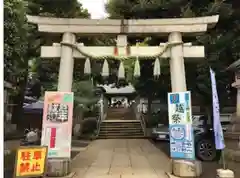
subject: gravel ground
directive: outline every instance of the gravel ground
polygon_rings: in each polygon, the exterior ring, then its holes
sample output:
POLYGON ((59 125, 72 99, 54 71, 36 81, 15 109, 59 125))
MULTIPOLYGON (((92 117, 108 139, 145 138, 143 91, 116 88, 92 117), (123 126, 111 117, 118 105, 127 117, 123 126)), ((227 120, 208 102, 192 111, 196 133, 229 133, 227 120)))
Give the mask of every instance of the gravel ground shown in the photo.
MULTIPOLYGON (((218 162, 202 162, 203 169, 203 173, 201 177, 199 178, 215 178, 216 176, 216 169, 221 168, 221 164, 220 166, 218 162)), ((226 167, 231 170, 234 171, 235 177, 236 178, 240 178, 240 163, 228 161, 226 161, 226 167)), ((168 142, 157 142, 156 141, 155 146, 160 149, 164 152, 169 156, 169 146, 168 142)))

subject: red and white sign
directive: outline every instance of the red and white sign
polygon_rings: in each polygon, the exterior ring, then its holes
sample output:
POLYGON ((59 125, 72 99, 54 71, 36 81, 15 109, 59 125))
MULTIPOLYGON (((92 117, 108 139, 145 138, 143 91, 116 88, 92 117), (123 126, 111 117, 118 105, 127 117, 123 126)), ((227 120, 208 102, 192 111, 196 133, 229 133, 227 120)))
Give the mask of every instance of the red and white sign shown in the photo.
POLYGON ((73 111, 73 92, 45 92, 44 106, 43 119, 42 133, 41 144, 44 146, 48 146, 48 158, 70 158, 71 152, 71 144, 73 111))

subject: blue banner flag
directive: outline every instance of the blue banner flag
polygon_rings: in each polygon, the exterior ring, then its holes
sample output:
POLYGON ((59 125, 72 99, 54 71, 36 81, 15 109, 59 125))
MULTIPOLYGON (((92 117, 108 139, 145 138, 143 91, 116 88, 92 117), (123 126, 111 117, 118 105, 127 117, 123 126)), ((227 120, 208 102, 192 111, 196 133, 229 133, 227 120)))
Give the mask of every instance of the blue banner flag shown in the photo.
POLYGON ((217 90, 216 83, 215 72, 210 68, 211 85, 212 87, 212 97, 213 115, 213 121, 215 141, 215 145, 217 150, 221 150, 225 148, 223 132, 220 120, 219 103, 218 95, 217 90))

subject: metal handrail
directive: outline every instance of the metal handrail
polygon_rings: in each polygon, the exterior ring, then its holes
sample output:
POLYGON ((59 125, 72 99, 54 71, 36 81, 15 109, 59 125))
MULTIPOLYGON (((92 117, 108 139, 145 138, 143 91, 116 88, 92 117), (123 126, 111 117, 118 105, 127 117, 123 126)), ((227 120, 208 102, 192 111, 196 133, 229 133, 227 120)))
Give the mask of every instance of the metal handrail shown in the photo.
POLYGON ((102 120, 104 109, 102 109, 103 105, 102 107, 103 103, 102 96, 101 94, 101 99, 99 100, 100 104, 98 105, 99 107, 99 114, 97 118, 97 131, 96 136, 98 136, 100 131, 100 125, 102 120))
POLYGON ((146 123, 144 118, 142 114, 140 114, 140 121, 143 129, 144 135, 145 137, 146 135, 146 123))
POLYGON ((140 120, 141 126, 143 130, 144 134, 145 137, 146 135, 146 123, 144 118, 142 112, 139 112, 137 108, 137 104, 136 103, 133 107, 135 108, 133 108, 134 110, 135 116, 137 120, 140 120))
MULTIPOLYGON (((103 108, 104 109, 100 111, 100 114, 97 119, 97 136, 98 136, 100 131, 100 127, 102 120, 104 120, 106 117, 106 113, 104 107, 104 105, 103 108)), ((103 105, 106 104, 103 102, 103 105)))
POLYGON ((106 114, 105 111, 102 115, 101 113, 99 117, 98 115, 97 124, 97 136, 98 136, 100 131, 100 127, 102 120, 104 120, 106 118, 106 114))
POLYGON ((102 121, 101 116, 102 115, 98 116, 97 121, 97 132, 96 136, 98 136, 100 131, 100 129, 101 119, 102 121))

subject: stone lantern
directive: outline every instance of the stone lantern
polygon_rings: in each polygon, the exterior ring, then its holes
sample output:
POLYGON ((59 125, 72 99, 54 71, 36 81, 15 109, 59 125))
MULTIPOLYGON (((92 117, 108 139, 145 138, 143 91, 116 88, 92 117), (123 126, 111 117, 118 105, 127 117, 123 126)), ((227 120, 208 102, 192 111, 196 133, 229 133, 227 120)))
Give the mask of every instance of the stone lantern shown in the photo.
POLYGON ((239 152, 240 148, 240 59, 239 59, 228 67, 227 70, 227 71, 231 71, 235 73, 235 80, 233 84, 232 82, 232 87, 236 88, 237 90, 237 98, 236 109, 236 113, 232 115, 231 122, 231 124, 228 129, 226 133, 224 134, 226 146, 226 153, 230 153, 231 157, 235 160, 240 160, 240 156, 239 152))

